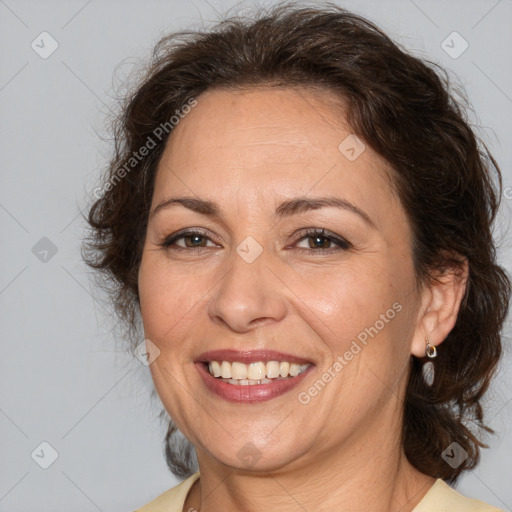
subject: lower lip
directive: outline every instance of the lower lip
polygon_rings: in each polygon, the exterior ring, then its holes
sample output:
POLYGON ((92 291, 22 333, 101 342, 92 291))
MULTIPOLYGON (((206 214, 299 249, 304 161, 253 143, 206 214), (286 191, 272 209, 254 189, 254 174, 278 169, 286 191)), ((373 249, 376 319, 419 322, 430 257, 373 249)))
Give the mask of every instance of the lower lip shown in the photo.
POLYGON ((219 378, 213 377, 209 372, 204 363, 195 363, 199 373, 209 390, 227 401, 237 403, 255 403, 267 401, 280 396, 290 391, 302 382, 308 373, 314 368, 312 364, 303 372, 299 375, 295 377, 282 380, 278 380, 265 384, 243 385, 235 385, 224 382, 219 378))

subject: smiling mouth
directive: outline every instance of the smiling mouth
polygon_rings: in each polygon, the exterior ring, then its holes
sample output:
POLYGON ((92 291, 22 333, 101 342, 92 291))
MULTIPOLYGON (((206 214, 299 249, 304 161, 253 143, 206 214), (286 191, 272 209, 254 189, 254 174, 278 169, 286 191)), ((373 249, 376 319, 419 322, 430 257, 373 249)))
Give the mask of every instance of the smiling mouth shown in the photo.
POLYGON ((311 365, 310 363, 302 364, 292 363, 285 361, 260 361, 247 364, 235 361, 231 362, 227 361, 210 361, 203 363, 210 374, 214 377, 222 381, 233 385, 244 386, 267 384, 281 380, 289 380, 298 376, 306 370, 311 365))

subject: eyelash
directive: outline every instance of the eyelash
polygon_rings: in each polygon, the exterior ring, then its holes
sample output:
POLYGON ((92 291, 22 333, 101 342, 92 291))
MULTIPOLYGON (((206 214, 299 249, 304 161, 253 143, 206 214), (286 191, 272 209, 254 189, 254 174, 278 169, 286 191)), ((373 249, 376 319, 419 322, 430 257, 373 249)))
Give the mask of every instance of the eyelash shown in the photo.
MULTIPOLYGON (((331 232, 324 229, 313 228, 309 228, 302 231, 299 238, 294 242, 297 243, 308 238, 318 237, 327 239, 339 247, 335 249, 331 248, 326 249, 322 248, 295 248, 294 250, 304 251, 309 254, 328 253, 343 250, 348 250, 353 246, 345 239, 331 232)), ((165 249, 182 251, 199 250, 207 249, 207 247, 190 247, 190 248, 178 246, 172 247, 178 240, 198 235, 205 238, 209 241, 212 241, 206 232, 198 229, 199 230, 189 230, 177 233, 169 236, 159 245, 165 249)))
POLYGON ((299 238, 294 242, 296 243, 304 239, 316 237, 328 239, 338 247, 334 249, 332 248, 327 249, 321 248, 298 248, 297 250, 305 251, 309 254, 318 253, 328 253, 337 251, 350 249, 353 246, 344 238, 324 229, 313 228, 309 228, 302 231, 299 238))

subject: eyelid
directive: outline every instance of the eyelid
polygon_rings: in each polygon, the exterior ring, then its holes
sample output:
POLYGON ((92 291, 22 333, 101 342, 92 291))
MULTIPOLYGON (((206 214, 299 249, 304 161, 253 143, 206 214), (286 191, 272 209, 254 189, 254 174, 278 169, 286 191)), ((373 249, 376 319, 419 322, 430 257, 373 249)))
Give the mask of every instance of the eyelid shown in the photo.
MULTIPOLYGON (((306 238, 316 236, 321 236, 333 242, 337 247, 337 249, 330 248, 326 249, 320 248, 302 248, 292 247, 290 248, 302 251, 321 253, 324 252, 332 252, 338 250, 347 250, 353 247, 351 243, 343 237, 323 228, 313 227, 303 228, 294 233, 297 235, 293 244, 296 244, 306 238)), ((196 228, 192 227, 180 230, 166 237, 159 245, 165 248, 171 247, 178 240, 190 236, 199 235, 205 238, 209 241, 215 244, 220 245, 208 231, 203 228, 196 228)), ((206 249, 206 247, 188 248, 177 246, 178 250, 181 249, 187 250, 194 249, 206 249)))
MULTIPOLYGON (((199 235, 204 237, 213 243, 219 245, 219 242, 214 239, 209 231, 202 228, 196 228, 192 227, 190 228, 185 228, 165 237, 163 241, 159 245, 165 248, 172 246, 178 239, 187 237, 188 236, 199 235)), ((197 247, 197 249, 204 249, 206 248, 197 247)), ((182 248, 188 250, 194 248, 182 248)))
MULTIPOLYGON (((330 231, 323 228, 312 227, 310 228, 304 228, 298 231, 299 236, 294 243, 295 244, 305 238, 315 236, 320 236, 328 239, 332 241, 338 248, 338 250, 348 250, 354 246, 345 238, 330 231)), ((304 250, 314 252, 332 252, 334 249, 325 249, 319 248, 315 249, 309 248, 298 248, 298 250, 304 250)))

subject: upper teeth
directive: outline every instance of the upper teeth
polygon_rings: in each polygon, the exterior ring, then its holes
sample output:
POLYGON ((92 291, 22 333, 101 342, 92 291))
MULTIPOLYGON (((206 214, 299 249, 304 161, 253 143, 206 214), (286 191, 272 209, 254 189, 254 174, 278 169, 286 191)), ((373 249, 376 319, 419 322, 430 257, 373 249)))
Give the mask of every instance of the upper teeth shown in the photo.
POLYGON ((209 373, 216 377, 241 380, 246 379, 259 381, 265 378, 270 379, 280 377, 297 376, 307 368, 310 364, 304 364, 300 365, 295 363, 272 361, 264 362, 254 362, 247 365, 240 362, 232 362, 224 361, 220 362, 212 361, 208 365, 209 373))

